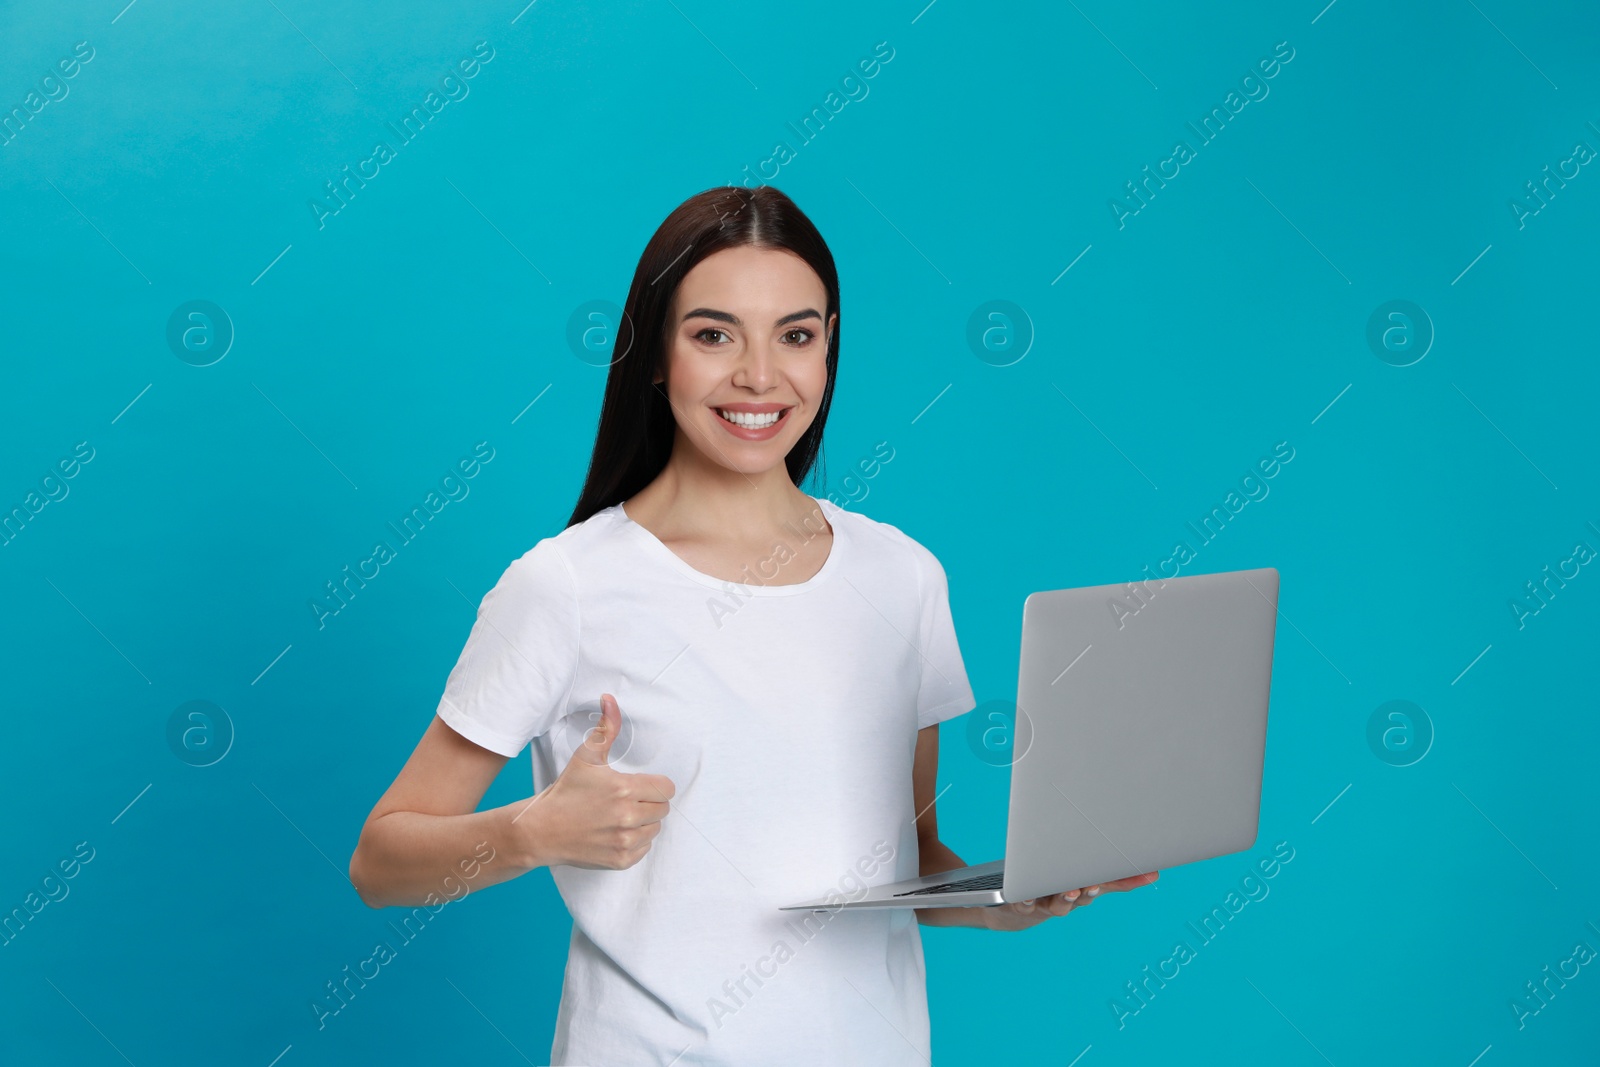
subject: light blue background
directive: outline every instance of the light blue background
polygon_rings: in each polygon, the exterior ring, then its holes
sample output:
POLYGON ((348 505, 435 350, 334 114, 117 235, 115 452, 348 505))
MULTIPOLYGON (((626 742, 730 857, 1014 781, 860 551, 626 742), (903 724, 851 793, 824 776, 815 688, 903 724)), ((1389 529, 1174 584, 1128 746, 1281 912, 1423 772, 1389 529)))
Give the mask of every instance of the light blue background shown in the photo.
MULTIPOLYGON (((0 953, 5 1059, 91 1064, 546 1063, 570 924, 544 869, 445 909, 322 1031, 308 1004, 392 931, 343 876, 363 818, 422 733, 484 593, 513 558, 566 522, 586 469, 605 374, 567 347, 568 316, 592 299, 620 302, 649 233, 688 194, 740 180, 785 139, 798 150, 774 177, 830 241, 842 279, 842 352, 824 476, 806 487, 909 531, 944 561, 967 668, 981 702, 1014 697, 1021 603, 1030 590, 1137 579, 1282 440, 1295 455, 1185 573, 1275 565, 1283 576, 1260 837, 1252 851, 1173 870, 1145 889, 1020 934, 925 929, 936 1063, 1268 1062, 1282 1064, 1595 1062, 1600 974, 1587 965, 1520 1027, 1511 1003, 1582 942, 1600 949, 1595 836, 1597 574, 1587 565, 1520 628, 1509 603, 1582 542, 1597 549, 1593 255, 1600 177, 1588 164, 1520 227, 1510 203, 1581 142, 1600 149, 1596 18, 1581 4, 1189 5, 878 3, 763 9, 711 0, 331 7, 290 0, 226 5, 69 1, 0 11, 0 111, 9 113, 80 40, 95 56, 0 152, 4 320, 0 504, 14 508, 80 440, 95 456, 0 552, 5 692, 0 910, 10 911, 82 840, 95 857, 0 953), (483 439, 496 458, 321 631, 306 603, 483 439), (1281 840, 1296 850, 1269 889, 1120 1029, 1111 1005, 1281 840), (495 58, 322 229, 307 206, 482 39, 495 58), (166 346, 168 316, 194 298, 221 305, 237 333, 225 359, 195 368, 166 346), (214 766, 186 766, 166 742, 173 709, 196 698, 225 708, 237 737, 214 766), (1396 298, 1422 307, 1437 335, 1421 362, 1395 368, 1367 346, 1368 316, 1396 298), (1420 763, 1392 767, 1367 744, 1367 719, 1387 700, 1416 702, 1436 735, 1420 763), (991 299, 1017 304, 1028 355, 1002 368, 967 346, 969 317, 991 299), (1189 130, 1284 40, 1295 55, 1210 145, 1189 130), (895 53, 810 144, 790 130, 881 41, 895 53), (1120 229, 1107 203, 1181 139, 1197 156, 1120 229), (883 440, 895 458, 859 487, 843 478, 883 440)), ((960 718, 943 729, 943 837, 974 863, 1001 854, 1007 772, 978 760, 960 718)), ((525 753, 484 799, 502 805, 531 791, 525 753)))

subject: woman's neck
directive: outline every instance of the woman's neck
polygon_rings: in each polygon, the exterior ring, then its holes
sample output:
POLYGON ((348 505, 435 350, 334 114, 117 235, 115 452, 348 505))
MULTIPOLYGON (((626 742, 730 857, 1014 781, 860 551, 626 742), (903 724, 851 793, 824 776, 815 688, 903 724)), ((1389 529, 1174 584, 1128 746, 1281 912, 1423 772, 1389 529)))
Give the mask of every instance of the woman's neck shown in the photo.
POLYGON ((781 464, 762 472, 744 473, 717 465, 693 469, 677 460, 677 450, 673 459, 651 483, 626 501, 627 516, 665 542, 677 541, 763 544, 803 523, 826 524, 816 500, 796 487, 781 464))

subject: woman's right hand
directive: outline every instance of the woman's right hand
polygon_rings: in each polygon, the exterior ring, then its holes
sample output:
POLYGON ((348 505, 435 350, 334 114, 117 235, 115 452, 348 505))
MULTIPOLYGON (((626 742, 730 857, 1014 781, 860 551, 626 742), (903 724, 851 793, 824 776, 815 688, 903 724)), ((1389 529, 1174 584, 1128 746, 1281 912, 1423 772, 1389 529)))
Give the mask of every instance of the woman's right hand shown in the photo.
POLYGON ((609 752, 622 727, 619 705, 612 694, 601 694, 601 722, 587 734, 555 782, 531 800, 523 815, 533 823, 526 832, 534 837, 531 850, 543 866, 562 864, 583 868, 620 870, 634 866, 644 855, 659 832, 675 790, 672 782, 663 775, 619 772, 608 765, 609 752))

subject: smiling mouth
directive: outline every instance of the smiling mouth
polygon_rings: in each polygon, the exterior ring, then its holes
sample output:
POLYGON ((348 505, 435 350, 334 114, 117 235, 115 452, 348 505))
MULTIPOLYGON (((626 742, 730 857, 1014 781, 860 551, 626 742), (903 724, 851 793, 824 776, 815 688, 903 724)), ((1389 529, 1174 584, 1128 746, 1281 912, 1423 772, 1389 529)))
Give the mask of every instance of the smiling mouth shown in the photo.
POLYGON ((778 411, 763 413, 730 412, 723 409, 715 409, 720 417, 730 423, 745 429, 764 429, 773 425, 785 416, 793 408, 785 407, 778 411))

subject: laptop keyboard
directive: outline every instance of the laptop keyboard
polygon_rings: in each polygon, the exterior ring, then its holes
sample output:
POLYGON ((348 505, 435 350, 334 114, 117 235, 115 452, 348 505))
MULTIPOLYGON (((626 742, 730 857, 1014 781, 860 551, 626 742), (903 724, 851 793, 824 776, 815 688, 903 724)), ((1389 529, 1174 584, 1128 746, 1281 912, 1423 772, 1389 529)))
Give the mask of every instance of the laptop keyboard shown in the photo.
POLYGON ((1003 869, 993 873, 893 894, 897 897, 912 895, 938 894, 967 891, 1001 889, 1003 884, 1003 869))

